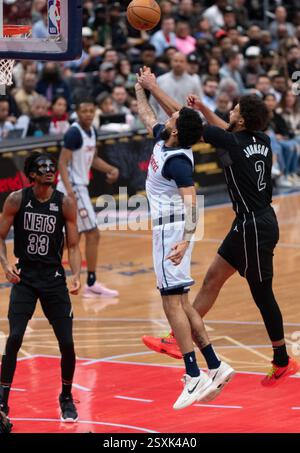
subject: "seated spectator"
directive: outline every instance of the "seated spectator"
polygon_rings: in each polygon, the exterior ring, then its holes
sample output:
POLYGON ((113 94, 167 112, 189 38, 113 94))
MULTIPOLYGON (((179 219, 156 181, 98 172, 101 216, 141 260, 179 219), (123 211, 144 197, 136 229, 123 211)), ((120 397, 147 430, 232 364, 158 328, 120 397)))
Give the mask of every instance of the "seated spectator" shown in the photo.
POLYGON ((57 96, 53 100, 49 114, 51 120, 50 127, 50 135, 65 134, 70 127, 69 116, 67 110, 67 100, 62 96, 57 96))
POLYGON ((133 89, 135 85, 136 81, 136 75, 132 72, 131 68, 131 64, 128 58, 121 58, 117 66, 117 75, 115 81, 116 81, 116 85, 124 85, 126 89, 133 89))
POLYGON ((218 82, 219 82, 221 78, 219 73, 220 71, 220 64, 218 59, 214 58, 210 58, 205 69, 204 74, 201 79, 205 78, 204 79, 208 76, 212 76, 218 80, 218 82))
POLYGON ((167 48, 171 46, 176 46, 175 20, 171 17, 166 16, 162 18, 161 29, 156 32, 152 35, 150 39, 150 43, 155 46, 156 52, 156 56, 162 55, 167 48))
POLYGON ((166 72, 157 64, 156 57, 156 51, 154 45, 150 44, 145 44, 142 49, 141 56, 141 62, 134 66, 134 73, 138 72, 140 67, 146 66, 149 67, 156 77, 158 77, 164 74, 166 72))
POLYGON ((241 72, 242 77, 244 84, 246 88, 254 88, 260 75, 264 74, 264 71, 260 64, 261 56, 261 51, 259 47, 255 46, 251 46, 246 49, 245 53, 246 63, 243 68, 241 72))
POLYGON ((188 22, 179 22, 176 27, 176 36, 175 45, 178 51, 184 54, 184 55, 188 55, 196 50, 196 40, 190 33, 190 27, 188 22))
POLYGON ((41 137, 44 135, 48 135, 50 131, 50 122, 51 120, 48 114, 48 107, 49 103, 45 97, 41 95, 37 95, 32 101, 31 107, 29 115, 23 115, 19 117, 15 127, 18 129, 23 129, 23 137, 30 136, 37 137, 41 137))
POLYGON ((106 62, 101 64, 99 68, 99 72, 98 76, 94 78, 93 84, 94 88, 92 92, 92 95, 95 100, 100 93, 104 92, 108 92, 111 93, 115 83, 116 74, 116 70, 114 64, 109 62, 106 62))
POLYGON ((270 136, 273 153, 276 155, 278 164, 282 174, 277 183, 279 187, 288 188, 299 185, 294 176, 298 168, 298 160, 297 145, 294 140, 294 133, 289 128, 286 122, 282 116, 276 112, 277 106, 276 96, 273 94, 267 94, 264 99, 269 112, 270 118, 269 124, 267 130, 268 135, 270 136))
POLYGON ((273 76, 272 76, 271 80, 272 84, 273 92, 276 98, 277 103, 279 103, 281 100, 283 95, 287 90, 287 81, 284 75, 278 73, 273 76))
POLYGON ((220 70, 220 74, 221 78, 230 78, 234 80, 237 84, 240 92, 242 95, 245 89, 245 88, 240 72, 242 62, 240 53, 235 51, 231 51, 226 55, 225 59, 225 63, 220 70))
POLYGON ((287 22, 287 11, 285 7, 283 6, 278 6, 275 11, 275 19, 270 25, 270 31, 273 39, 276 40, 278 35, 278 30, 280 26, 284 26, 286 28, 288 36, 293 36, 295 32, 295 29, 293 25, 289 22, 287 22))
POLYGON ((134 119, 131 129, 134 130, 145 129, 145 127, 141 120, 139 116, 138 109, 138 104, 136 99, 134 98, 129 98, 129 104, 130 112, 134 119))
POLYGON ((8 100, 5 96, 1 96, 0 99, 0 141, 7 138, 10 131, 14 129, 14 125, 9 121, 8 122, 9 112, 9 104, 8 100))
POLYGON ((224 27, 224 9, 226 8, 227 4, 227 0, 216 0, 215 4, 207 9, 206 10, 203 14, 204 17, 209 20, 210 23, 212 28, 213 32, 217 31, 223 27, 224 27))
POLYGON ((208 76, 205 80, 203 86, 203 95, 202 100, 205 105, 213 111, 217 108, 216 101, 217 93, 219 84, 216 78, 211 76, 208 76))
POLYGON ((51 103, 56 95, 63 95, 67 99, 68 107, 70 106, 71 102, 70 90, 66 82, 62 79, 60 68, 56 62, 52 62, 48 61, 50 62, 46 62, 42 71, 41 77, 37 84, 36 89, 37 92, 42 95, 51 103))
POLYGON ((258 96, 263 97, 272 92, 272 87, 270 78, 266 75, 260 75, 257 80, 257 82, 255 86, 256 91, 258 96))
POLYGON ((26 72, 23 77, 23 81, 22 88, 17 89, 15 92, 14 97, 20 111, 24 115, 28 115, 30 111, 30 108, 33 98, 37 96, 37 91, 35 90, 37 83, 37 78, 35 73, 26 72))
POLYGON ((118 112, 118 110, 114 102, 114 100, 111 94, 107 92, 103 92, 98 96, 96 100, 97 106, 95 118, 93 124, 100 132, 126 132, 130 130, 131 126, 126 123, 126 114, 118 112))
POLYGON ((215 112, 218 116, 226 122, 229 123, 230 119, 230 111, 232 107, 232 103, 229 96, 224 92, 219 94, 216 99, 216 107, 217 105, 215 112))

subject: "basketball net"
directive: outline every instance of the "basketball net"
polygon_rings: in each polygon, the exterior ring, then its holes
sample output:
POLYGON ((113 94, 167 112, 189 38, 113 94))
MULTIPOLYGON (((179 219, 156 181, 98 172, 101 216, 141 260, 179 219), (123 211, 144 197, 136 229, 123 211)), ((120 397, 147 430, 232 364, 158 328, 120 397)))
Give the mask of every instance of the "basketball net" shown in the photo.
MULTIPOLYGON (((0 86, 4 85, 8 86, 12 85, 13 81, 13 68, 16 60, 10 59, 0 59, 0 86)), ((22 38, 26 39, 30 36, 31 32, 31 26, 19 25, 3 25, 3 38, 9 38, 13 37, 18 38, 22 38)))

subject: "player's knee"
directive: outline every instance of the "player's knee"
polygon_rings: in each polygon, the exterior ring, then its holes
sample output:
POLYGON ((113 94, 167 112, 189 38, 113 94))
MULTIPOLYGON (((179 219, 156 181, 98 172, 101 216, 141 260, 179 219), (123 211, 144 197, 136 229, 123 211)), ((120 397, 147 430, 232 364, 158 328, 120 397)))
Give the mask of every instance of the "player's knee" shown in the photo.
POLYGON ((95 246, 97 245, 100 239, 100 234, 98 228, 95 229, 87 233, 86 234, 86 240, 91 244, 95 244, 95 246))
POLYGON ((6 354, 11 353, 9 352, 17 353, 21 347, 23 339, 23 336, 18 334, 12 334, 8 337, 6 347, 6 354))
POLYGON ((59 346, 61 354, 64 355, 74 355, 75 353, 74 342, 72 341, 61 341, 63 342, 59 342, 59 346))

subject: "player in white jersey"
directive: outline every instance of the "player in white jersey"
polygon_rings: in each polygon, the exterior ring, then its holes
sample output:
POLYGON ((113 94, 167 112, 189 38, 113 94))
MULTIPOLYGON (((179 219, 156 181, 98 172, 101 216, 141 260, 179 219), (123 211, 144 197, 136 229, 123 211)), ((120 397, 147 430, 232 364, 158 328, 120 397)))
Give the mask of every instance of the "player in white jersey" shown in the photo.
POLYGON ((201 400, 212 400, 224 385, 225 379, 219 380, 217 384, 204 372, 199 370, 194 350, 193 339, 205 358, 209 369, 217 370, 221 367, 228 369, 226 380, 234 372, 232 368, 218 359, 208 338, 202 319, 195 309, 190 304, 188 298, 189 288, 193 283, 190 273, 191 258, 193 243, 193 237, 196 230, 198 215, 196 192, 193 180, 193 155, 191 146, 200 140, 202 133, 202 121, 198 113, 186 107, 175 113, 168 119, 164 125, 158 124, 156 117, 147 100, 143 86, 143 71, 141 70, 136 87, 136 93, 140 117, 147 128, 153 131, 153 135, 157 139, 150 162, 146 187, 150 205, 153 228, 153 257, 158 289, 161 294, 165 314, 172 328, 184 359, 186 370, 184 377, 184 389, 174 405, 174 409, 181 409, 201 400))
POLYGON ((77 111, 78 121, 72 125, 65 135, 64 140, 64 147, 61 152, 58 166, 60 174, 57 189, 70 196, 76 200, 78 213, 77 218, 79 233, 84 233, 86 240, 86 244, 87 282, 83 290, 83 296, 89 298, 100 296, 116 297, 119 295, 117 291, 108 288, 96 280, 96 269, 100 236, 97 225, 96 215, 90 199, 88 190, 89 178, 89 174, 91 167, 101 172, 106 174, 107 182, 114 183, 118 178, 119 174, 119 170, 106 162, 97 155, 96 138, 96 133, 92 125, 95 114, 95 106, 92 100, 82 100, 77 106, 76 113, 77 111))

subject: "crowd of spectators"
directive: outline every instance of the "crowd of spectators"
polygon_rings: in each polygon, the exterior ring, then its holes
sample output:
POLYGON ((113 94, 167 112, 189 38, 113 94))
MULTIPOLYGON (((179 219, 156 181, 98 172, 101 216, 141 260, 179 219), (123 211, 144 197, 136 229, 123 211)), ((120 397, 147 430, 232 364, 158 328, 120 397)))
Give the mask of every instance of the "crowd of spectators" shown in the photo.
MULTIPOLYGON (((83 26, 83 51, 80 60, 65 63, 18 61, 14 70, 14 83, 5 96, 0 98, 0 140, 15 135, 10 131, 21 130, 23 136, 38 136, 64 133, 76 116, 74 108, 78 99, 87 95, 92 96, 98 106, 94 125, 100 131, 127 131, 142 128, 134 95, 135 74, 141 66, 146 65, 156 74, 159 85, 178 101, 184 103, 187 95, 192 93, 201 97, 206 104, 226 121, 230 111, 241 95, 253 92, 264 99, 270 112, 270 119, 267 131, 271 138, 274 154, 273 174, 278 177, 278 185, 285 187, 300 186, 299 169, 300 139, 300 0, 270 0, 266 1, 248 0, 158 0, 163 15, 157 27, 149 32, 137 31, 130 26, 126 19, 126 7, 130 1, 84 0, 83 26)), ((47 31, 46 0, 34 0, 32 11, 33 37, 43 37, 47 31)), ((166 115, 152 98, 151 103, 158 116, 159 121, 164 121, 166 115)))

